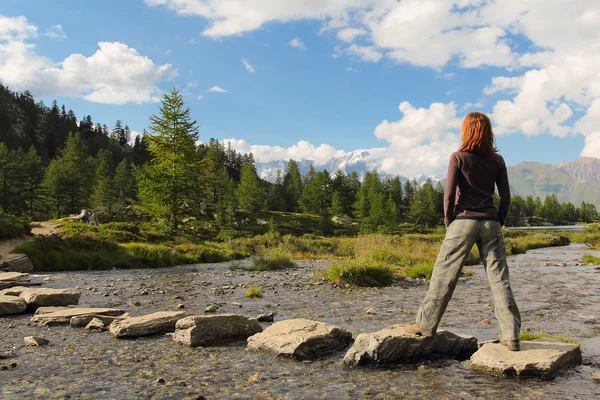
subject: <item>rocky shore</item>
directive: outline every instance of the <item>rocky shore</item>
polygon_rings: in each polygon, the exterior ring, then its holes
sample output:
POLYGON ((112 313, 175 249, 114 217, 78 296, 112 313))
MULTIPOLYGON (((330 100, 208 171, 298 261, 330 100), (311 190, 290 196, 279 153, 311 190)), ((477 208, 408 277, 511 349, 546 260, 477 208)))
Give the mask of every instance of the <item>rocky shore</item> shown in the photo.
MULTIPOLYGON (((39 398, 81 399, 90 398, 224 398, 328 398, 345 399, 368 398, 515 398, 590 398, 600 394, 600 387, 592 377, 600 368, 600 276, 593 267, 580 265, 583 254, 591 252, 582 246, 573 246, 537 250, 510 258, 512 284, 523 315, 523 328, 564 334, 582 342, 583 365, 559 375, 553 381, 500 379, 470 369, 468 364, 457 361, 430 361, 390 368, 350 367, 341 360, 348 349, 340 350, 331 357, 302 361, 278 357, 265 352, 247 351, 244 339, 213 346, 184 345, 193 338, 192 331, 180 334, 184 344, 174 342, 172 335, 161 334, 121 340, 108 333, 105 328, 121 314, 105 315, 79 320, 79 330, 60 324, 32 321, 32 313, 0 317, 0 397, 8 399, 39 398), (28 346, 23 340, 30 336, 49 339, 48 345, 28 346), (94 321, 95 328, 83 329, 94 321)), ((332 324, 352 333, 355 339, 361 333, 378 331, 395 324, 411 323, 428 284, 419 280, 402 280, 387 288, 356 288, 332 285, 320 279, 317 272, 327 267, 325 262, 299 262, 297 268, 284 271, 258 273, 228 270, 228 263, 179 267, 162 270, 113 271, 61 273, 31 277, 32 285, 41 284, 43 288, 74 289, 82 293, 77 306, 120 310, 134 317, 166 311, 188 316, 235 314, 252 318, 272 313, 276 321, 300 318, 332 324), (262 287, 263 298, 246 298, 243 293, 251 286, 262 287)), ((483 268, 478 266, 471 277, 462 278, 443 322, 443 328, 459 334, 475 336, 481 341, 497 338, 492 301, 483 268)), ((181 330, 202 330, 201 321, 191 320, 181 324, 181 330)), ((264 330, 272 323, 260 322, 264 330)))

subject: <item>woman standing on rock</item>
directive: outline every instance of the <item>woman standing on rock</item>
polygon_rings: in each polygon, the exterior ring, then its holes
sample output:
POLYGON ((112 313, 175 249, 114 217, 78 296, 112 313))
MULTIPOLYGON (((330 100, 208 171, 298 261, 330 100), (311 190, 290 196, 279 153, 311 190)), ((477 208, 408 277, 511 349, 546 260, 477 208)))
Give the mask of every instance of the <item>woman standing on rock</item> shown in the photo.
POLYGON ((462 128, 462 144, 457 152, 453 153, 450 158, 444 198, 444 222, 447 228, 445 237, 434 267, 428 292, 419 309, 416 324, 407 326, 406 331, 428 337, 434 335, 454 291, 465 261, 474 244, 476 244, 490 283, 494 298, 495 312, 501 331, 500 341, 512 351, 519 351, 521 317, 510 286, 505 244, 501 228, 506 220, 510 201, 510 192, 506 164, 494 145, 495 140, 490 120, 484 113, 472 112, 465 117, 462 128), (500 196, 500 203, 498 209, 494 204, 493 196, 496 185, 500 196))

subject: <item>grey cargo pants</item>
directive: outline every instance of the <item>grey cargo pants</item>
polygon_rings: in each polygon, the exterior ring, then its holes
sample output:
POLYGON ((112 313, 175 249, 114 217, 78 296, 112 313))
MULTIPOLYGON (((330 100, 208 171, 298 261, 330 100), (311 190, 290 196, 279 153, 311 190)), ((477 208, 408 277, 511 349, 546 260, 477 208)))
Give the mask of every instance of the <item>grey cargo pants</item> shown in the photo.
POLYGON ((441 319, 452 296, 463 267, 464 263, 474 244, 477 244, 479 251, 493 294, 495 306, 495 313, 503 338, 507 340, 517 340, 520 336, 521 317, 512 292, 509 281, 509 272, 506 260, 506 249, 500 223, 495 221, 487 220, 480 220, 460 219, 454 221, 448 226, 444 240, 435 264, 428 292, 419 309, 416 322, 425 331, 436 332, 441 319))

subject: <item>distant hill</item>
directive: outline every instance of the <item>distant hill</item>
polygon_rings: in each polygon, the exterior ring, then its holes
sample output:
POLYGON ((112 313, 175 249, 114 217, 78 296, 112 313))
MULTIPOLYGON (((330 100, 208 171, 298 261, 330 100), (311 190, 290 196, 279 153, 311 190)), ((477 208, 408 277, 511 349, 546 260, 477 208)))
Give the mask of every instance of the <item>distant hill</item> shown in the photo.
POLYGON ((568 162, 561 162, 555 165, 551 165, 534 162, 522 162, 514 166, 508 167, 509 177, 513 193, 523 196, 531 195, 538 196, 543 199, 550 194, 556 194, 561 202, 570 202, 578 206, 582 201, 594 204, 600 209, 600 159, 587 157, 578 159, 568 162))
MULTIPOLYGON (((600 209, 600 158, 585 157, 566 162, 560 162, 554 165, 544 164, 537 162, 522 162, 514 166, 508 166, 509 177, 513 195, 529 196, 538 196, 543 199, 550 194, 556 194, 561 202, 571 202, 577 206, 583 201, 594 204, 600 209)), ((369 162, 370 154, 366 151, 356 151, 347 154, 343 157, 333 158, 321 166, 314 166, 318 170, 326 169, 332 174, 339 170, 347 174, 357 172, 361 181, 367 172, 373 170, 373 164, 369 162)), ((283 160, 267 162, 257 162, 256 166, 259 177, 274 183, 278 169, 284 174, 289 161, 283 160)), ((298 161, 301 174, 305 174, 314 163, 311 159, 298 161)), ((430 177, 434 182, 446 180, 444 176, 427 176, 423 175, 416 180, 421 183, 430 177)), ((392 175, 381 172, 380 177, 394 177, 392 175)), ((406 181, 406 177, 400 176, 402 181, 406 181)))

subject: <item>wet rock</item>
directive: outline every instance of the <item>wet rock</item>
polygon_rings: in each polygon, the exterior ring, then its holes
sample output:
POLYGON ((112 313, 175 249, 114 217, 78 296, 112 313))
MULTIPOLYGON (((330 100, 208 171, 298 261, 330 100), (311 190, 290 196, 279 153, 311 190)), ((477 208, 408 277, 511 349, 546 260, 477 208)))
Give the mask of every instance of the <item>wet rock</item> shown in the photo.
POLYGON ((344 363, 358 365, 386 365, 415 362, 425 359, 449 358, 461 360, 468 359, 477 349, 477 339, 471 336, 458 335, 444 330, 438 331, 432 338, 427 338, 406 332, 403 325, 395 325, 376 332, 359 334, 353 345, 344 358, 344 363))
POLYGON ((104 325, 108 327, 111 323, 117 320, 129 318, 131 317, 129 313, 125 313, 118 316, 98 315, 75 316, 71 318, 69 323, 72 328, 80 328, 85 327, 94 319, 98 319, 104 323, 104 325))
POLYGON ((203 311, 206 313, 212 313, 216 312, 219 308, 217 304, 212 303, 203 311))
POLYGON ((28 308, 35 309, 44 306, 59 306, 78 305, 81 294, 80 290, 70 289, 61 289, 39 288, 25 290, 19 296, 26 301, 28 308))
POLYGON ((170 332, 174 332, 176 323, 180 319, 190 316, 188 312, 157 312, 152 314, 115 321, 110 326, 110 332, 114 337, 119 338, 136 337, 170 332))
POLYGON ((34 346, 38 347, 47 345, 49 344, 49 340, 45 339, 45 338, 33 336, 29 336, 24 338, 24 344, 30 346, 34 346))
POLYGON ((30 279, 29 274, 16 272, 0 272, 0 290, 11 288, 17 286, 29 286, 30 279))
POLYGON ((16 296, 0 295, 0 316, 9 315, 19 314, 25 312, 27 305, 25 301, 19 297, 16 296))
POLYGON ((281 356, 291 356, 301 360, 318 358, 341 350, 347 347, 352 341, 352 333, 335 326, 321 322, 304 319, 292 319, 276 322, 262 332, 250 337, 247 348, 251 350, 266 350, 281 356))
POLYGON ((7 254, 0 262, 0 271, 14 272, 25 273, 30 273, 34 271, 33 265, 27 255, 23 254, 7 254))
POLYGON ((24 291, 28 289, 29 289, 29 287, 23 286, 16 286, 14 287, 9 288, 1 290, 0 291, 0 296, 3 295, 14 296, 18 296, 24 291))
POLYGON ((34 315, 31 319, 32 322, 37 322, 41 325, 53 325, 70 324, 72 318, 77 317, 83 320, 88 320, 83 326, 97 316, 104 316, 117 317, 122 315, 126 312, 118 309, 102 308, 67 308, 50 313, 47 313, 39 315, 34 315))
POLYGON ((496 374, 509 375, 538 376, 550 376, 566 368, 581 364, 582 360, 580 345, 566 343, 551 339, 537 339, 539 340, 521 342, 521 351, 515 352, 510 351, 504 346, 498 343, 487 343, 471 357, 471 368, 496 374))
POLYGON ((176 330, 173 337, 175 342, 182 343, 191 346, 207 346, 240 340, 244 340, 253 335, 262 331, 262 328, 257 320, 248 318, 240 315, 228 314, 208 316, 195 316, 184 318, 178 321, 176 325, 176 330))
POLYGON ((274 322, 274 318, 276 314, 277 313, 271 312, 270 313, 262 314, 257 317, 257 321, 260 322, 274 322))

